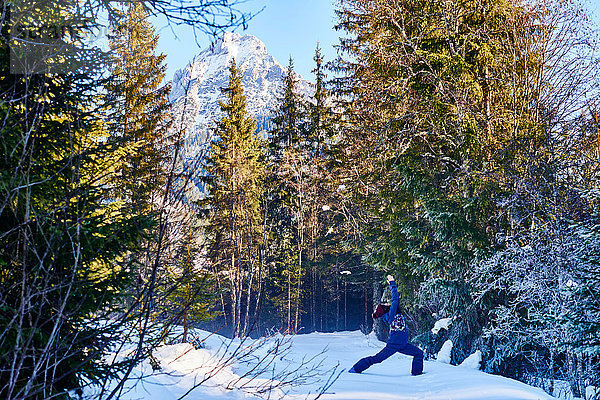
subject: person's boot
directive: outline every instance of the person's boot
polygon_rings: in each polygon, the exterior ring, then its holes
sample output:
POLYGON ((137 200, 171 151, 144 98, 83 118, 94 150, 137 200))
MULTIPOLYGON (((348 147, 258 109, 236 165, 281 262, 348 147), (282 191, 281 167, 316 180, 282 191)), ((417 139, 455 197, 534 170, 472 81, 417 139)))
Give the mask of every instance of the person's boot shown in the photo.
POLYGON ((354 368, 353 366, 352 368, 347 371, 350 373, 360 373, 358 372, 354 369, 354 368))
POLYGON ((411 367, 411 374, 414 376, 421 375, 423 372, 423 358, 419 357, 414 357, 413 360, 411 367))

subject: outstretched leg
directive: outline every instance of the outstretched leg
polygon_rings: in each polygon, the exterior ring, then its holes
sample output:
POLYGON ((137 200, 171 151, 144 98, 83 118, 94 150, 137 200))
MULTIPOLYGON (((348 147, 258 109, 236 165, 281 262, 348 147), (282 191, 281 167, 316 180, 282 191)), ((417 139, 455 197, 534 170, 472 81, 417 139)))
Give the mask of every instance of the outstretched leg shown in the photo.
POLYGON ((413 344, 407 343, 404 347, 397 351, 406 355, 413 356, 411 373, 414 375, 420 375, 423 371, 423 351, 413 344))
POLYGON ((386 345, 380 352, 373 356, 366 357, 358 361, 353 367, 354 372, 360 373, 368 368, 374 364, 380 363, 394 354, 397 350, 390 347, 386 345))

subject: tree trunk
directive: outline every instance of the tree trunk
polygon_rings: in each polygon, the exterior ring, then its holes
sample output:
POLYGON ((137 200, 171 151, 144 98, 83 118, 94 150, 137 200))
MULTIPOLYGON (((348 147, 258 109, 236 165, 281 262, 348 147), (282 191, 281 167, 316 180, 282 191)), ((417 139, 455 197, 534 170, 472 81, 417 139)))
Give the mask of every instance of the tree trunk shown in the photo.
MULTIPOLYGON (((314 206, 313 210, 312 227, 312 233, 313 251, 312 280, 312 296, 311 313, 312 331, 317 331, 317 285, 318 287, 317 278, 317 269, 316 265, 317 261, 317 230, 318 218, 317 205, 313 204, 314 206)), ((317 200, 316 199, 316 190, 314 190, 313 195, 313 201, 317 200)))
POLYGON ((251 300, 251 292, 253 283, 254 273, 253 262, 249 260, 248 267, 248 281, 246 297, 246 308, 243 326, 243 330, 242 332, 243 336, 248 335, 249 323, 249 315, 251 300))
POLYGON ((221 282, 220 277, 216 273, 215 271, 215 275, 217 276, 217 279, 216 279, 220 297, 223 316, 225 323, 227 323, 228 319, 225 302, 222 289, 221 286, 221 282))
POLYGON ((299 246, 298 269, 296 295, 296 305, 295 312, 294 329, 294 333, 298 333, 299 319, 300 300, 301 286, 301 282, 302 260, 302 248, 301 241, 299 241, 298 248, 299 246))
POLYGON ((260 246, 259 255, 259 261, 258 282, 258 286, 256 295, 255 306, 255 318, 257 322, 259 332, 258 333, 260 336, 262 333, 260 323, 261 320, 260 315, 260 303, 262 292, 263 275, 264 261, 264 244, 260 246))
POLYGON ((236 292, 237 290, 236 298, 237 296, 236 311, 236 333, 235 337, 241 337, 241 323, 242 313, 241 306, 242 308, 243 286, 242 261, 241 257, 242 251, 242 243, 238 243, 238 246, 236 246, 237 257, 236 258, 237 267, 236 269, 237 273, 236 292))
POLYGON ((288 269, 288 290, 287 319, 286 323, 288 332, 290 331, 291 327, 291 269, 288 269))
POLYGON ((363 331, 366 332, 368 332, 368 310, 367 291, 367 285, 363 286, 364 304, 364 322, 363 320, 364 327, 363 331))
POLYGON ((316 278, 316 274, 315 259, 313 254, 313 263, 311 273, 312 271, 311 288, 311 331, 316 331, 317 320, 316 317, 316 296, 317 292, 316 287, 317 287, 316 278))
POLYGON ((321 293, 321 330, 324 331, 328 331, 328 321, 327 317, 328 313, 328 300, 326 297, 327 292, 323 286, 323 290, 321 293))
POLYGON ((336 258, 336 279, 335 277, 336 283, 336 295, 335 293, 336 299, 336 331, 340 330, 339 324, 340 326, 340 299, 339 276, 339 272, 340 274, 338 263, 336 258))
POLYGON ((187 343, 188 324, 188 313, 184 311, 183 316, 183 340, 182 338, 183 343, 187 343))
POLYGON ((344 280, 344 329, 346 332, 347 328, 347 282, 348 281, 344 280))

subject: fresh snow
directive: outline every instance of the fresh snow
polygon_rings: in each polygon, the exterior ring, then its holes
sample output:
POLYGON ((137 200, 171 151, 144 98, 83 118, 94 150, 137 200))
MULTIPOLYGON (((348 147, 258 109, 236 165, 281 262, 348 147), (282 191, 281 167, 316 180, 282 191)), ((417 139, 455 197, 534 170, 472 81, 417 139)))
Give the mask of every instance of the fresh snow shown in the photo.
POLYGON ((471 369, 433 361, 425 361, 424 374, 419 376, 410 376, 411 357, 398 354, 360 374, 351 374, 346 371, 360 358, 375 354, 385 346, 372 335, 365 336, 361 332, 315 333, 285 337, 279 334, 266 340, 261 340, 245 343, 240 348, 255 348, 253 352, 243 351, 237 359, 227 359, 232 349, 240 345, 239 341, 230 341, 220 336, 201 331, 194 331, 205 347, 197 349, 188 344, 165 345, 152 354, 162 368, 154 372, 149 361, 136 368, 134 375, 143 379, 128 383, 121 399, 174 400, 191 390, 186 398, 207 400, 250 399, 262 398, 299 400, 316 398, 331 378, 338 377, 319 399, 326 400, 477 400, 537 400, 553 398, 541 390, 517 381, 471 369), (273 374, 283 380, 296 376, 301 385, 266 391, 260 395, 255 394, 271 387, 273 374), (247 373, 257 368, 257 359, 267 356, 268 368, 258 378, 252 379, 247 373), (270 351, 277 346, 287 350, 269 359, 270 351), (203 384, 194 389, 194 385, 206 379, 203 384), (224 363, 223 368, 214 368, 224 363))
POLYGON ((431 330, 433 334, 436 334, 442 329, 448 330, 454 318, 444 318, 435 322, 434 326, 431 330))
POLYGON ((464 367, 472 369, 480 369, 482 360, 482 355, 480 350, 476 350, 476 351, 464 360, 459 366, 464 367))
POLYGON ((596 399, 600 399, 600 388, 593 386, 587 386, 585 389, 585 399, 591 400, 596 399))
POLYGON ((450 340, 446 340, 442 346, 442 347, 436 356, 436 361, 440 363, 450 364, 451 360, 451 353, 453 345, 453 342, 450 340))

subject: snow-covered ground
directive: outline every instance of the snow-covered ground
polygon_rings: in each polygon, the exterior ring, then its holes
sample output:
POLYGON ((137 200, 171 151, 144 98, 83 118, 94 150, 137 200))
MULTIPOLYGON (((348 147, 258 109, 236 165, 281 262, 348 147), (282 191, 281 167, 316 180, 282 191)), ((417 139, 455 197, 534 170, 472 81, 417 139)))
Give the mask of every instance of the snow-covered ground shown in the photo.
POLYGON ((346 372, 359 358, 374 354, 385 345, 370 335, 365 337, 361 332, 315 333, 287 337, 276 335, 266 340, 242 343, 229 341, 220 336, 197 330, 196 336, 204 341, 200 350, 188 344, 176 344, 161 347, 153 354, 161 369, 153 371, 150 362, 144 362, 134 373, 144 378, 130 381, 121 399, 174 400, 187 393, 189 399, 213 400, 262 398, 269 399, 314 399, 322 392, 320 400, 397 400, 401 399, 460 400, 464 399, 497 400, 554 399, 540 389, 503 377, 487 374, 472 368, 451 365, 434 361, 425 361, 424 374, 420 376, 410 376, 411 357, 396 355, 360 374, 351 374, 346 372), (294 380, 300 385, 286 385, 285 382, 294 380), (274 388, 279 382, 285 383, 282 387, 274 388), (235 359, 230 357, 233 353, 237 354, 235 359))

